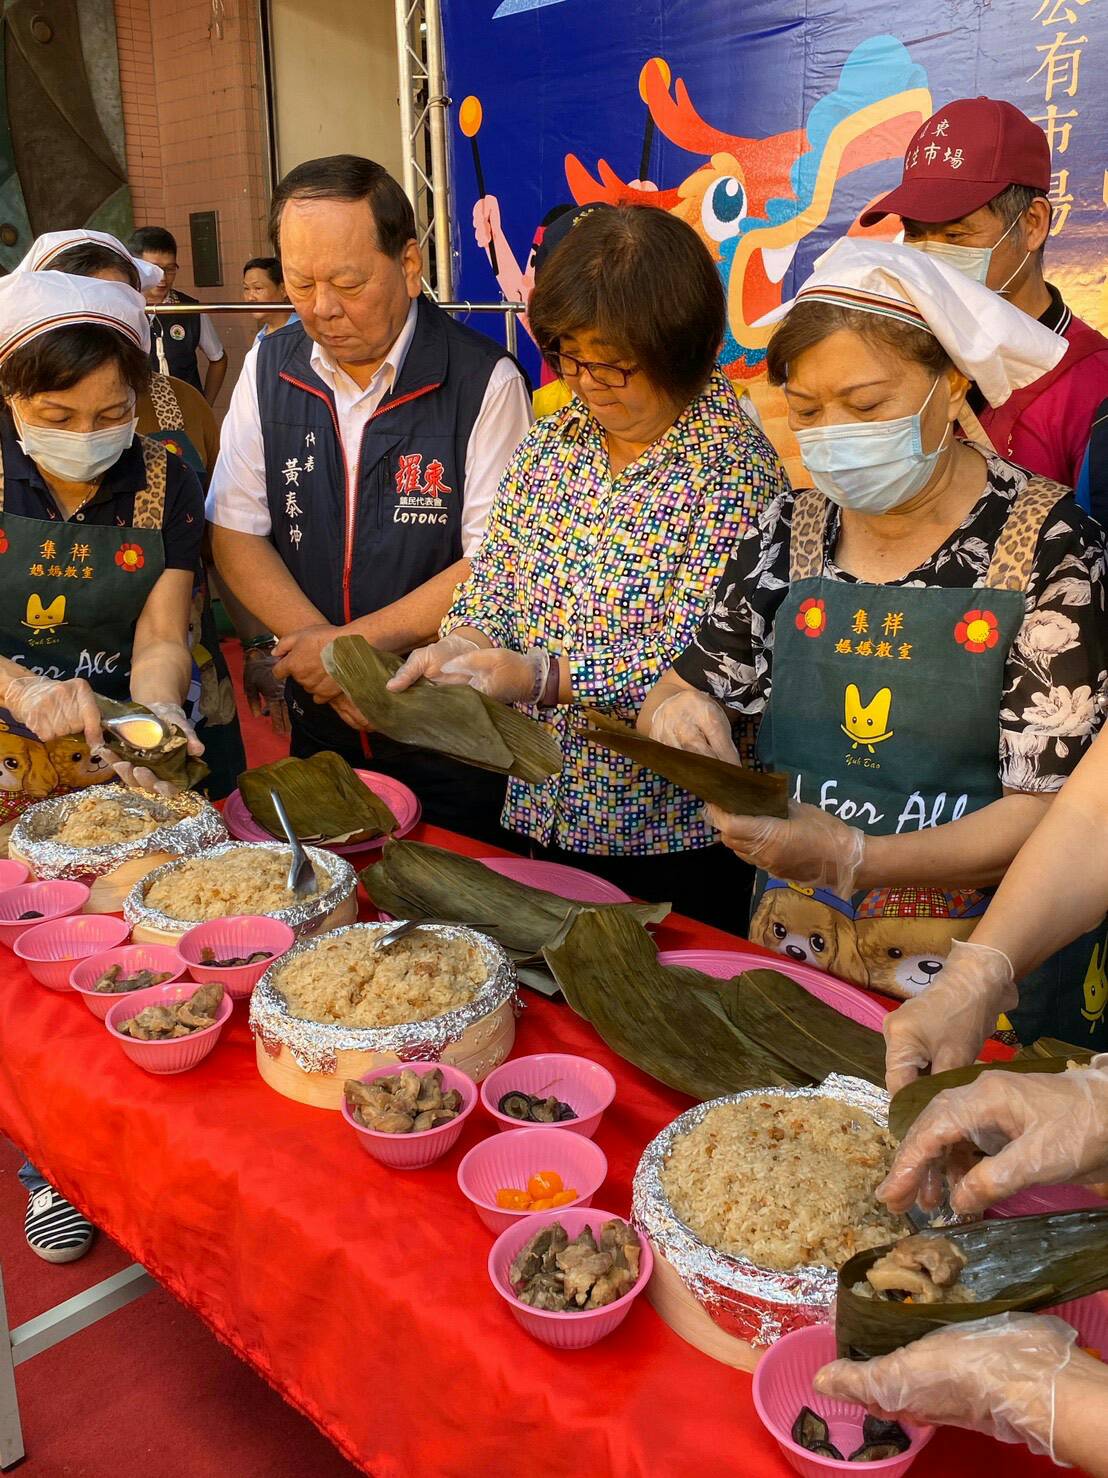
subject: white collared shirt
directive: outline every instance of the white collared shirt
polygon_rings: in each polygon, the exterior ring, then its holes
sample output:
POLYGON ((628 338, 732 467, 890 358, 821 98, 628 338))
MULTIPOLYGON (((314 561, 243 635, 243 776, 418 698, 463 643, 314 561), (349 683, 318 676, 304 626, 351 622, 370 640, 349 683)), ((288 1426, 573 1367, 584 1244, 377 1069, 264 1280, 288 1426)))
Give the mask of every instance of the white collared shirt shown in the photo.
MULTIPOLYGON (((269 536, 271 525, 266 486, 264 452, 257 387, 257 358, 259 347, 256 342, 247 354, 223 424, 219 457, 212 475, 207 501, 207 518, 212 524, 252 535, 269 536)), ((507 461, 532 422, 531 406, 525 383, 514 363, 505 357, 494 366, 467 446, 462 531, 463 556, 475 554, 484 536, 489 511, 507 461)), ((334 395, 336 414, 351 487, 356 486, 358 457, 365 427, 398 378, 414 334, 418 303, 413 300, 402 330, 368 385, 363 390, 314 341, 311 349, 311 366, 334 395)))

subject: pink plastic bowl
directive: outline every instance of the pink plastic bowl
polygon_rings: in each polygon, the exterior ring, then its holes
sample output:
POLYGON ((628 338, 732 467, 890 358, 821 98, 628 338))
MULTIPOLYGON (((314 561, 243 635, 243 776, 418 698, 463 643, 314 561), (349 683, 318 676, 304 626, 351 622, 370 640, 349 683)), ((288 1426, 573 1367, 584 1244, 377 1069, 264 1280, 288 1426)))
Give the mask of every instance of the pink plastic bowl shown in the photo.
POLYGON ((423 1075, 440 1068, 445 1091, 456 1090, 461 1093, 463 1101, 461 1110, 453 1120, 437 1128, 418 1133, 393 1134, 367 1129, 356 1121, 344 1099, 342 1106, 343 1116, 358 1136, 363 1149, 377 1160, 393 1168, 408 1169, 421 1169, 437 1161, 453 1147, 459 1138, 465 1121, 477 1104, 477 1088, 473 1080, 460 1070, 447 1064, 427 1061, 393 1064, 364 1074, 360 1081, 369 1083, 382 1078, 396 1075, 406 1067, 423 1075))
POLYGON ((24 864, 12 859, 0 859, 0 892, 24 884, 30 876, 30 869, 24 864))
POLYGON ((200 983, 220 982, 233 1000, 247 999, 257 982, 274 961, 292 947, 296 937, 292 929, 280 920, 266 917, 246 915, 210 920, 187 931, 178 942, 177 949, 186 963, 191 978, 200 983), (258 950, 268 950, 270 958, 251 965, 223 968, 202 964, 201 957, 206 948, 214 951, 217 958, 246 957, 258 950))
POLYGON ((158 1041, 137 1041, 117 1030, 119 1023, 130 1019, 146 1006, 160 1004, 174 1004, 191 997, 199 987, 189 982, 167 983, 141 991, 136 991, 116 1000, 105 1016, 104 1023, 110 1035, 119 1043, 127 1057, 149 1073, 163 1075, 182 1073, 198 1065, 214 1048, 233 1009, 233 1001, 225 995, 213 1026, 194 1032, 187 1037, 158 1041))
POLYGON ((29 930, 48 921, 79 913, 89 899, 91 889, 79 882, 59 879, 38 881, 24 884, 0 893, 0 943, 12 947, 17 939, 29 930), (20 914, 32 910, 42 914, 41 918, 28 920, 20 919, 20 914))
POLYGON ((186 976, 186 964, 174 948, 155 944, 130 944, 110 949, 82 961, 72 968, 69 978, 71 988, 80 995, 90 1012, 99 1019, 105 1019, 111 1007, 124 999, 132 999, 144 992, 98 993, 92 987, 109 967, 117 964, 121 966, 124 974, 132 974, 138 971, 170 972, 170 978, 161 985, 170 985, 186 976))
POLYGON ((15 942, 13 949, 16 956, 25 962, 33 978, 50 989, 67 992, 71 990, 70 975, 77 962, 121 944, 129 935, 130 927, 123 919, 113 916, 87 914, 55 919, 25 930, 15 942))
POLYGON ((526 1188, 529 1178, 541 1170, 558 1172, 566 1188, 576 1188, 580 1195, 564 1209, 588 1207, 607 1175, 607 1158, 597 1145, 582 1135, 549 1126, 534 1126, 487 1138, 468 1151, 459 1164, 457 1175, 460 1188, 488 1229, 498 1234, 537 1213, 499 1209, 495 1200, 500 1188, 526 1188))
POLYGON ((753 1377, 753 1398, 759 1418, 777 1442, 784 1457, 795 1471, 807 1478, 825 1478, 829 1472, 881 1474, 883 1478, 901 1478, 935 1432, 932 1426, 900 1423, 913 1442, 902 1455, 863 1464, 848 1462, 849 1454, 862 1444, 863 1406, 823 1396, 811 1384, 817 1371, 837 1357, 833 1325, 825 1324, 799 1329, 787 1334, 763 1353, 753 1377), (811 1453, 791 1439, 791 1429, 802 1406, 808 1406, 828 1421, 831 1442, 844 1455, 842 1462, 811 1453))
POLYGON ((640 1275, 633 1287, 619 1299, 599 1309, 558 1312, 534 1309, 517 1298, 508 1279, 511 1263, 526 1243, 547 1223, 559 1222, 572 1240, 588 1225, 597 1235, 605 1222, 613 1218, 615 1213, 589 1209, 565 1208, 526 1216, 499 1235, 490 1252, 488 1266, 491 1281, 522 1327, 541 1342, 562 1350, 582 1349, 597 1343, 620 1325, 630 1311, 632 1303, 646 1287, 653 1269, 653 1253, 644 1238, 639 1237, 641 1252, 640 1275))
POLYGON ((501 1133, 525 1127, 524 1122, 499 1112, 497 1103, 508 1091, 518 1091, 544 1097, 553 1096, 577 1109, 578 1117, 549 1127, 570 1130, 589 1139, 594 1135, 607 1108, 615 1097, 616 1081, 605 1068, 583 1057, 552 1053, 528 1056, 508 1061, 488 1075, 481 1087, 481 1101, 495 1120, 501 1133))

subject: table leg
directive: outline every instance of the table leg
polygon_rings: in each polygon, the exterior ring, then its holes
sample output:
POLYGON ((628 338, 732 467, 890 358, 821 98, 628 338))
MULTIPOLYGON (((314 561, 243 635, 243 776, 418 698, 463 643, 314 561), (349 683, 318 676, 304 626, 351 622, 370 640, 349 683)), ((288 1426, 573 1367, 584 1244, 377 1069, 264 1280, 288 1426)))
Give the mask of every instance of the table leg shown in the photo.
POLYGON ((3 1288, 2 1270, 0 1273, 0 1469, 7 1469, 22 1459, 25 1454, 20 1423, 18 1401, 15 1383, 13 1355, 3 1288))

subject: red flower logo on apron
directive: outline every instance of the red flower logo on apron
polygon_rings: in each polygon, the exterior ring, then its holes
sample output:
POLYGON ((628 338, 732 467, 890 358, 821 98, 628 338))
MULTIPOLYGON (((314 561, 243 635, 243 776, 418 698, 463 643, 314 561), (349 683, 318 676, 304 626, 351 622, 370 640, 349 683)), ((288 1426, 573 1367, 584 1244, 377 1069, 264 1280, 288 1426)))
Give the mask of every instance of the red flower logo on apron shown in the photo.
POLYGON ((3 529, 0 529, 0 554, 6 553, 9 547, 9 541, 7 536, 3 529))
POLYGON ((142 547, 138 544, 126 543, 119 548, 114 557, 116 565, 129 573, 143 567, 145 561, 142 547))
POLYGON ((826 627, 827 622, 824 599, 808 598, 801 603, 795 618, 795 626, 809 638, 817 638, 822 635, 826 627))
POLYGON ((973 653, 982 653, 996 646, 999 640, 999 635, 997 618, 991 611, 977 609, 966 612, 961 620, 955 626, 954 635, 957 642, 973 653))

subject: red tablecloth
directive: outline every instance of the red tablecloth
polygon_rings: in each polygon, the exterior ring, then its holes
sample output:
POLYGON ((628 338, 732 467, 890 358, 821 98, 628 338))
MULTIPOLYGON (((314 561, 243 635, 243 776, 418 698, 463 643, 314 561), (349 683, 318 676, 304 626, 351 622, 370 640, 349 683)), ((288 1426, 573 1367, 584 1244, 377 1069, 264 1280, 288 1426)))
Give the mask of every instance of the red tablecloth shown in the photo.
MULTIPOLYGON (((749 1377, 718 1364, 681 1342, 641 1299, 619 1331, 590 1351, 556 1354, 526 1337, 487 1281, 486 1260, 492 1239, 459 1193, 454 1176, 460 1155, 492 1127, 480 1109, 471 1117, 458 1148, 439 1165, 422 1172, 392 1172, 366 1156, 340 1116, 288 1102, 260 1082, 242 1006, 212 1056, 193 1072, 168 1080, 149 1076, 128 1061, 79 999, 44 990, 6 950, 0 992, 0 1124, 52 1181, 330 1437, 352 1462, 379 1478, 425 1473, 436 1478, 510 1478, 541 1471, 550 1478, 674 1478, 706 1472, 743 1478, 782 1478, 790 1471, 755 1416, 749 1377)), ((515 1051, 560 1050, 590 1055, 616 1073, 620 1090, 597 1135, 611 1166, 598 1206, 626 1215, 632 1174, 644 1144, 689 1103, 616 1058, 572 1011, 528 994, 515 1051)), ((1048 1471, 1048 1462, 965 1433, 940 1432, 912 1470, 920 1478, 961 1478, 1002 1462, 1009 1478, 1048 1471)), ((680 918, 658 931, 664 948, 735 945, 731 937, 680 918)), ((415 835, 477 854, 490 850, 426 827, 415 835)))

